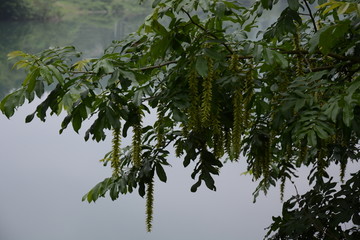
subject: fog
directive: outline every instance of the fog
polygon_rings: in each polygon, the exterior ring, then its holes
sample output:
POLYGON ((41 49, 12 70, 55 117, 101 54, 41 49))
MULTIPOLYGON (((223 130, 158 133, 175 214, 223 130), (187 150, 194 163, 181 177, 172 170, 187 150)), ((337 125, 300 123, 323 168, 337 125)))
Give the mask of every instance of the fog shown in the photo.
POLYGON ((247 169, 243 159, 236 163, 227 163, 216 180, 217 191, 213 192, 202 186, 197 193, 190 193, 190 187, 194 183, 190 176, 193 165, 184 170, 181 159, 169 158, 172 167, 167 167, 168 180, 167 184, 157 181, 155 185, 154 229, 152 233, 147 233, 145 226, 145 201, 136 193, 131 195, 121 196, 119 200, 112 202, 110 198, 100 199, 94 204, 81 201, 82 196, 98 182, 111 175, 111 170, 105 167, 98 161, 111 148, 110 139, 100 143, 83 141, 83 135, 74 133, 71 129, 66 129, 62 135, 57 134, 62 119, 50 116, 44 124, 36 118, 31 124, 24 124, 24 117, 33 111, 34 104, 22 107, 11 120, 7 120, 4 116, 0 116, 1 145, 0 168, 0 190, 2 198, 0 206, 0 239, 5 240, 86 239, 90 240, 101 239, 219 239, 260 239, 264 233, 263 229, 270 224, 272 215, 280 214, 279 190, 273 189, 267 197, 260 196, 257 203, 253 205, 251 194, 256 185, 249 176, 240 176, 247 169))

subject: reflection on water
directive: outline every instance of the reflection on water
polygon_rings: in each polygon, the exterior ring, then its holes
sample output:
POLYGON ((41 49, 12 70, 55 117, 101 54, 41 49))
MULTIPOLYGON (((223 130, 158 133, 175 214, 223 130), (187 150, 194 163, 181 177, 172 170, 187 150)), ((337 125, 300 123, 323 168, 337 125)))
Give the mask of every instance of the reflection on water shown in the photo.
POLYGON ((116 19, 108 16, 100 16, 95 15, 91 16, 83 16, 75 21, 57 22, 0 22, 0 100, 6 93, 19 86, 24 78, 25 74, 20 71, 11 70, 13 62, 7 62, 7 53, 12 51, 19 50, 31 53, 37 53, 52 46, 62 46, 73 45, 80 51, 84 53, 84 57, 96 57, 102 54, 105 48, 114 40, 122 39, 128 34, 136 30, 143 20, 145 16, 136 16, 132 18, 120 18, 116 19))

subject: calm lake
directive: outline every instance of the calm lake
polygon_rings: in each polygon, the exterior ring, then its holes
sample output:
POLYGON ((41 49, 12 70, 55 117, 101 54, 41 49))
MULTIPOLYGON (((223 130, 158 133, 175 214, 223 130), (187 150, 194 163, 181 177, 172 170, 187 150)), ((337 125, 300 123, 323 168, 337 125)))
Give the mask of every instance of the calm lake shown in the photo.
MULTIPOLYGON (((209 240, 262 239, 266 231, 263 229, 271 223, 271 216, 280 214, 281 210, 279 190, 274 188, 266 197, 261 195, 253 205, 252 193, 257 184, 251 182, 251 177, 240 175, 247 169, 244 161, 226 164, 216 181, 218 192, 212 192, 203 187, 195 194, 189 192, 193 181, 190 177, 193 166, 183 169, 181 159, 173 158, 169 160, 172 166, 168 168, 168 184, 155 182, 155 208, 153 233, 147 233, 145 226, 145 201, 136 194, 121 197, 118 201, 112 202, 109 198, 98 200, 96 204, 89 204, 81 201, 82 196, 97 183, 110 175, 111 170, 102 166, 99 161, 111 147, 109 139, 102 143, 84 142, 83 138, 84 128, 78 136, 69 129, 61 135, 58 134, 61 118, 49 117, 45 123, 35 120, 29 124, 24 123, 25 116, 33 111, 36 104, 24 104, 10 121, 0 114, 0 240, 120 240, 137 240, 141 239, 164 240, 205 239, 209 240)), ((87 57, 95 57, 101 55, 106 47, 113 40, 120 40, 127 34, 135 30, 143 20, 144 16, 129 19, 98 16, 84 16, 73 22, 46 23, 32 22, 0 22, 0 98, 20 84, 24 76, 22 72, 8 71, 12 64, 6 61, 6 54, 16 49, 35 53, 51 46, 75 45, 87 57)), ((287 195, 293 192, 289 185, 287 195)), ((301 183, 297 188, 302 189, 301 183)))

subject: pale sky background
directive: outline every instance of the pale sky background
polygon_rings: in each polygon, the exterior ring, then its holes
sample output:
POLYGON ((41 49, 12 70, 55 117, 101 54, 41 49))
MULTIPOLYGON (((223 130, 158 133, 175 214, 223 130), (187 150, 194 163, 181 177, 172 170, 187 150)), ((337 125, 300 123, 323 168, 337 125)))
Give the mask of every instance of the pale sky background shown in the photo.
MULTIPOLYGON (((10 121, 0 114, 0 240, 117 240, 121 239, 128 240, 172 240, 197 239, 216 240, 220 239, 229 240, 241 239, 246 240, 262 239, 266 231, 263 229, 270 225, 272 216, 278 216, 281 212, 280 194, 278 188, 273 188, 267 196, 261 195, 254 205, 252 194, 257 184, 252 182, 250 176, 240 176, 247 169, 244 158, 236 163, 228 163, 222 168, 220 176, 216 178, 217 192, 210 191, 202 184, 197 193, 191 193, 190 188, 194 182, 190 176, 194 167, 183 168, 182 159, 170 158, 171 167, 166 167, 169 182, 165 184, 157 180, 155 184, 155 200, 153 232, 147 234, 145 224, 145 202, 136 192, 131 195, 122 196, 113 203, 110 198, 100 199, 95 203, 90 204, 81 201, 82 196, 96 184, 111 175, 111 170, 102 166, 99 161, 111 147, 110 138, 103 142, 84 142, 83 138, 84 128, 79 136, 70 127, 62 135, 58 134, 62 118, 49 117, 45 124, 36 118, 30 125, 23 122, 26 116, 35 110, 35 104, 24 104, 10 121)), ((296 183, 301 194, 307 190, 306 169, 302 169, 301 177, 296 183)), ((286 196, 294 193, 294 187, 287 183, 286 196)), ((358 164, 348 168, 350 173, 360 168, 358 164)), ((96 45, 91 51, 102 52, 101 45, 96 45)), ((337 176, 339 169, 335 167, 330 171, 337 176)))
POLYGON ((25 116, 33 110, 34 105, 25 105, 10 121, 0 115, 0 144, 1 148, 0 163, 0 240, 7 240, 65 240, 85 239, 89 240, 104 239, 157 239, 209 239, 261 239, 264 233, 263 229, 269 225, 272 216, 280 213, 279 191, 275 189, 266 197, 260 196, 256 204, 252 203, 252 192, 256 186, 248 176, 240 176, 246 169, 243 160, 238 163, 228 163, 221 171, 221 175, 215 179, 218 189, 215 193, 202 186, 197 193, 190 193, 190 187, 194 182, 190 177, 193 167, 183 168, 181 159, 168 159, 172 166, 167 168, 168 184, 157 181, 155 185, 155 212, 153 233, 145 232, 145 201, 136 194, 123 196, 113 203, 110 198, 98 200, 94 205, 81 201, 81 197, 98 182, 111 174, 111 170, 102 166, 98 161, 112 147, 109 141, 100 143, 83 141, 83 136, 75 133, 69 129, 59 136, 60 119, 51 117, 44 124, 37 119, 28 125, 24 123, 25 116))
MULTIPOLYGON (((209 240, 262 239, 265 233, 265 229, 271 222, 271 216, 278 216, 282 210, 278 188, 273 188, 267 196, 261 195, 256 203, 252 203, 252 193, 256 186, 251 180, 251 176, 240 176, 247 169, 243 159, 236 163, 227 163, 216 178, 217 192, 210 191, 204 186, 200 187, 197 193, 190 193, 190 187, 194 182, 190 177, 193 167, 183 168, 181 159, 168 159, 173 167, 166 167, 169 182, 165 184, 157 180, 155 184, 155 208, 153 233, 147 233, 145 226, 145 202, 137 193, 120 197, 117 201, 112 202, 110 198, 100 199, 95 203, 81 202, 82 196, 96 184, 111 174, 111 169, 105 167, 98 161, 111 148, 110 139, 104 142, 84 142, 82 134, 78 135, 69 127, 61 136, 57 133, 62 119, 50 116, 45 124, 37 119, 28 124, 24 123, 25 116, 34 110, 35 104, 22 106, 11 120, 7 120, 4 116, 0 114, 0 191, 1 195, 0 206, 0 240, 96 240, 100 239, 115 240, 120 239, 135 240, 139 239, 162 240, 205 239, 209 240)), ((302 178, 296 181, 301 194, 307 189, 305 177, 306 169, 302 169, 302 178)), ((286 196, 294 193, 292 185, 286 184, 286 196)), ((331 170, 333 175, 338 175, 338 167, 331 170)), ((360 165, 353 165, 357 170, 360 165)), ((349 171, 354 172, 350 166, 349 171)))

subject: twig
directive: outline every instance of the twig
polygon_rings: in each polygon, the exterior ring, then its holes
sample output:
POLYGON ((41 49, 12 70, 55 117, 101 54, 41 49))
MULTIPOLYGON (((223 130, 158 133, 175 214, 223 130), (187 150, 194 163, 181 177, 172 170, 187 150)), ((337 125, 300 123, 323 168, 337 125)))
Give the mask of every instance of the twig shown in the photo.
POLYGON ((158 65, 149 66, 135 69, 131 69, 133 70, 138 71, 144 71, 158 68, 172 64, 176 63, 179 61, 177 60, 173 60, 171 61, 165 62, 158 65))
MULTIPOLYGON (((355 57, 345 56, 333 53, 328 53, 327 55, 333 58, 340 60, 346 61, 350 61, 354 63, 360 63, 360 59, 359 57, 355 57)), ((287 50, 279 48, 274 48, 271 50, 280 51, 281 53, 292 54, 311 54, 306 50, 287 50)), ((315 54, 323 54, 320 52, 315 52, 315 54)))
POLYGON ((91 71, 70 71, 67 73, 76 74, 95 74, 95 72, 91 71))
MULTIPOLYGON (((199 24, 195 22, 191 16, 186 10, 182 8, 182 11, 187 15, 191 22, 207 34, 211 36, 215 39, 219 40, 219 38, 217 36, 210 32, 205 28, 199 24)), ((233 54, 233 52, 230 48, 226 43, 222 42, 221 44, 232 54, 233 54)))
POLYGON ((296 192, 297 200, 300 196, 300 195, 298 191, 297 187, 294 181, 290 180, 294 187, 296 192))
POLYGON ((308 10, 310 18, 311 18, 313 25, 315 33, 316 32, 318 31, 317 28, 315 19, 313 15, 310 7, 307 1, 308 0, 304 0, 304 2, 308 10))

